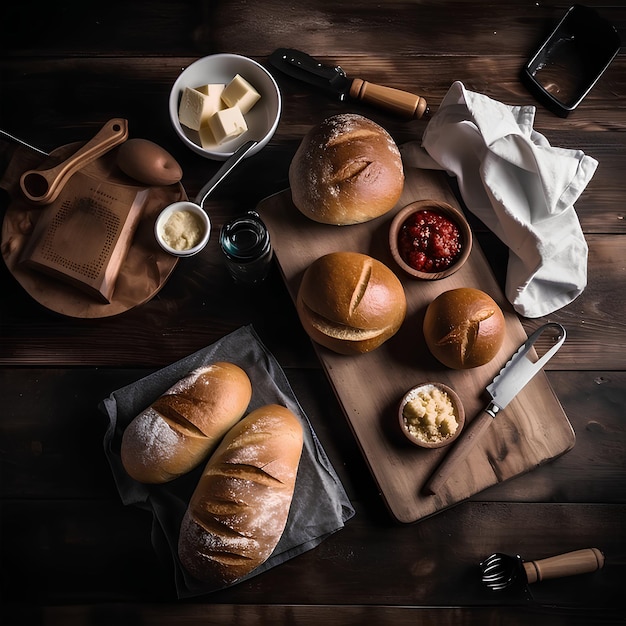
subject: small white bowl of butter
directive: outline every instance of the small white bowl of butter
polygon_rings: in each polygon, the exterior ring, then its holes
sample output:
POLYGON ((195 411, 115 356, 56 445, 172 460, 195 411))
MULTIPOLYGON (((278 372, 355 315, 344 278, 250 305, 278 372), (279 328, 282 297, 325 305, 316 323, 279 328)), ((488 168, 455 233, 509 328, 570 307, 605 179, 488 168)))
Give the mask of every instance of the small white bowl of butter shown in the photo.
POLYGON ((268 70, 252 59, 237 54, 213 54, 199 59, 183 70, 172 87, 169 100, 169 113, 174 130, 185 145, 198 154, 214 160, 227 160, 245 141, 256 140, 258 145, 247 155, 255 154, 267 144, 278 127, 282 108, 282 99, 278 85, 268 70))
POLYGON ((184 257, 193 256, 202 250, 208 242, 211 230, 211 223, 207 214, 200 206, 188 201, 180 201, 167 206, 159 215, 155 223, 155 236, 160 246, 167 252, 175 256, 184 257))

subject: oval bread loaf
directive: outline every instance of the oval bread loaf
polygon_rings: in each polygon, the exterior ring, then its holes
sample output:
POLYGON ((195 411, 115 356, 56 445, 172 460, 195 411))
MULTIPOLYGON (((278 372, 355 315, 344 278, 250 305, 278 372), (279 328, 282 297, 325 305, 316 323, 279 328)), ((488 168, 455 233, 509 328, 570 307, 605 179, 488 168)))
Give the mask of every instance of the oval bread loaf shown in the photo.
POLYGON ((231 429, 209 460, 189 503, 180 528, 178 551, 181 564, 194 577, 216 588, 230 584, 247 575, 268 559, 283 534, 292 500, 303 443, 303 431, 299 419, 287 408, 277 405, 267 405, 253 411, 231 429))
POLYGON ((400 152, 395 142, 386 130, 368 118, 354 114, 339 114, 328 118, 313 128, 305 135, 290 164, 289 180, 293 202, 300 212, 314 221, 336 225, 346 225, 366 222, 387 213, 398 202, 404 186, 404 172, 400 152))
POLYGON ((405 319, 407 304, 403 287, 396 275, 383 263, 367 255, 354 252, 333 252, 318 258, 306 269, 296 299, 296 306, 303 328, 314 341, 338 353, 348 355, 364 353, 376 349, 396 333, 405 319))
POLYGON ((197 369, 178 382, 148 408, 134 418, 123 433, 121 448, 121 459, 126 472, 137 481, 144 483, 165 483, 187 473, 206 459, 230 428, 245 414, 252 396, 252 385, 245 371, 236 365, 226 362, 217 362, 197 369))

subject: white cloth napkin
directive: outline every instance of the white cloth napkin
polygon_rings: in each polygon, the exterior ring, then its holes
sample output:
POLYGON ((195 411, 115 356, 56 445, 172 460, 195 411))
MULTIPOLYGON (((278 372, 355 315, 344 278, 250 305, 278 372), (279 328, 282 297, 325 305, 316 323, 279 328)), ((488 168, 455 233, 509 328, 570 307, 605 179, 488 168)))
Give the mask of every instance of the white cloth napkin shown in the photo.
POLYGON ((544 316, 568 304, 583 292, 587 282, 587 245, 573 205, 595 172, 598 162, 581 151, 551 147, 545 137, 533 129, 535 106, 509 106, 467 89, 458 81, 453 83, 425 130, 422 140, 406 143, 401 148, 405 165, 431 169, 442 169, 457 177, 460 191, 467 207, 509 247, 505 295, 519 314, 531 318, 544 316))

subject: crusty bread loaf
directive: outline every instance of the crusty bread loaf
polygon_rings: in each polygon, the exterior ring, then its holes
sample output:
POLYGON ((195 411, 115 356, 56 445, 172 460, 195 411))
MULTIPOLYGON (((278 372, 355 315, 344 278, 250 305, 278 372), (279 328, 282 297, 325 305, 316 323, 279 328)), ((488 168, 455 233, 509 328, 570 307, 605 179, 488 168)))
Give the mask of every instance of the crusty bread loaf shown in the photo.
POLYGON ((429 304, 424 318, 423 329, 425 340, 432 354, 443 364, 454 369, 468 369, 486 364, 494 358, 502 345, 505 334, 505 320, 502 311, 496 302, 485 292, 472 288, 457 288, 442 293, 429 304))
POLYGON ((396 333, 405 319, 407 304, 403 287, 396 275, 383 263, 367 255, 354 252, 334 252, 323 256, 314 261, 305 272, 297 295, 296 306, 303 328, 314 341, 336 352, 347 355, 364 353, 376 349, 396 333))
POLYGON ((339 114, 328 118, 313 128, 305 135, 290 164, 289 179, 294 205, 305 215, 311 219, 326 224, 345 225, 365 222, 387 213, 398 202, 404 186, 404 173, 399 149, 387 131, 370 119, 354 114, 339 114))
POLYGON ((292 500, 303 443, 302 427, 297 417, 285 407, 273 404, 255 409, 231 429, 209 460, 189 503, 180 528, 178 551, 181 563, 192 576, 216 588, 230 584, 247 575, 268 559, 283 534, 292 500))
POLYGON ((174 479, 189 471, 204 461, 226 433, 244 414, 248 407, 252 394, 251 382, 243 369, 231 363, 217 362, 196 370, 178 382, 148 408, 134 418, 123 433, 121 448, 121 458, 124 468, 131 477, 143 483, 163 483, 174 479))

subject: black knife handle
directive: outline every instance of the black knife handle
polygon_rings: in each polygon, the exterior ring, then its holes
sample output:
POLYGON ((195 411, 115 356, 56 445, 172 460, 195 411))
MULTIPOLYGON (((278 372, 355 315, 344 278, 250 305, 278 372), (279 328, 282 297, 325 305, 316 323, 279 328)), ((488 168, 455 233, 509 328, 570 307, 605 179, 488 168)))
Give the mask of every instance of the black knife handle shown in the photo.
POLYGON ((483 435, 492 423, 498 410, 497 408, 490 404, 486 409, 476 416, 454 444, 452 450, 448 452, 444 459, 429 479, 424 487, 424 492, 430 494, 434 494, 438 492, 454 471, 466 458, 473 449, 476 443, 483 435))
POLYGON ((358 100, 369 103, 393 113, 409 119, 420 119, 428 110, 427 102, 424 98, 418 95, 400 90, 375 84, 357 78, 352 81, 350 89, 350 96, 358 100))

